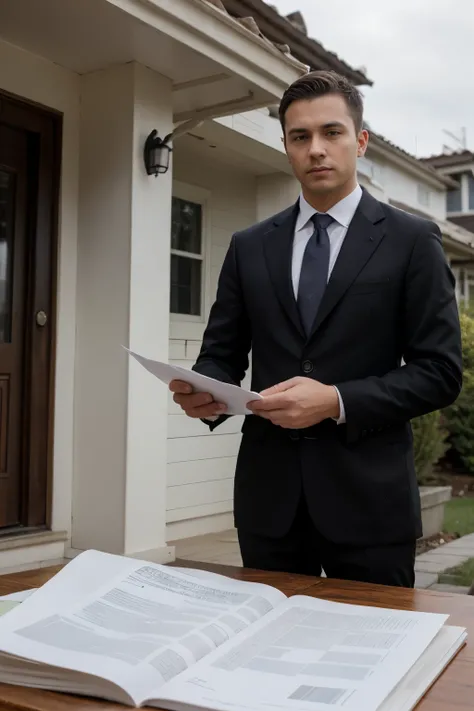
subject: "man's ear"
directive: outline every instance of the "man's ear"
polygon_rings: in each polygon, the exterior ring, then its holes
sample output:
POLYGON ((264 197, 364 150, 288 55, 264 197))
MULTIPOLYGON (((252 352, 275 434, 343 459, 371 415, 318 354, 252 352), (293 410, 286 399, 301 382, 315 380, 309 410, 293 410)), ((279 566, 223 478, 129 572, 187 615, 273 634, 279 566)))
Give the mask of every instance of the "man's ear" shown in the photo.
POLYGON ((357 156, 360 157, 364 156, 366 151, 369 139, 369 135, 368 130, 364 129, 359 132, 358 138, 358 143, 357 156))

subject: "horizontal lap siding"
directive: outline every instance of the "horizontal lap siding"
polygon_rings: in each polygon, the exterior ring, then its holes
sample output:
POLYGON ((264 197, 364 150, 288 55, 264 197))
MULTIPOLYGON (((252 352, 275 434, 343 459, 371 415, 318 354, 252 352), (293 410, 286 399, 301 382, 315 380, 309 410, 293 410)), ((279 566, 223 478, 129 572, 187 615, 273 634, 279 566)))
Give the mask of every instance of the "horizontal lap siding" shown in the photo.
MULTIPOLYGON (((200 421, 186 417, 174 402, 170 393, 168 408, 168 439, 167 506, 168 540, 185 535, 206 533, 206 519, 209 523, 209 531, 213 530, 220 514, 226 522, 232 510, 233 498, 233 480, 243 417, 231 417, 213 433, 200 421)), ((210 194, 207 203, 207 220, 205 277, 208 285, 207 305, 211 305, 215 295, 219 273, 233 232, 252 224, 255 220, 256 186, 253 176, 208 163, 203 170, 196 170, 196 161, 182 162, 175 156, 175 178, 181 182, 209 190, 210 194)), ((171 316, 169 350, 169 362, 190 369, 199 355, 205 322, 175 320, 171 316)))

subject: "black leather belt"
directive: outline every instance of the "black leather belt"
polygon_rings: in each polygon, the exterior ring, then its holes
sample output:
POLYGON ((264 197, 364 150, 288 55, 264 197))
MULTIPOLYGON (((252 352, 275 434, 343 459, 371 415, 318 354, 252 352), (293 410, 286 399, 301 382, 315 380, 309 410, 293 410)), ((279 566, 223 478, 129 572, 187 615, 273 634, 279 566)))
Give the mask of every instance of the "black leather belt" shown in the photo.
POLYGON ((334 420, 325 420, 320 423, 303 429, 284 429, 284 430, 292 441, 307 440, 318 440, 330 436, 334 437, 337 433, 341 434, 341 427, 345 429, 344 425, 338 425, 334 420))
POLYGON ((275 437, 288 437, 291 441, 310 440, 319 440, 327 437, 344 436, 346 428, 344 424, 338 425, 334 420, 325 420, 318 424, 307 428, 297 429, 284 428, 274 425, 268 420, 255 416, 249 416, 244 423, 243 432, 256 435, 275 437))

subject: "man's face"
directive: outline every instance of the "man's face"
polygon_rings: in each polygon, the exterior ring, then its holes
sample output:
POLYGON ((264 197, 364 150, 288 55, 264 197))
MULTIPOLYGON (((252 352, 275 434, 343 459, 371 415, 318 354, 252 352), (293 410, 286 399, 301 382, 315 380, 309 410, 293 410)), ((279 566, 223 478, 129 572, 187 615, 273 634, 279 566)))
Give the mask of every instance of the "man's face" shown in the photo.
POLYGON ((357 156, 364 155, 368 140, 368 133, 364 130, 357 135, 353 119, 344 98, 340 95, 330 94, 308 100, 297 100, 290 105, 285 115, 285 133, 284 140, 286 152, 294 173, 306 193, 314 196, 338 192, 355 185, 357 156))

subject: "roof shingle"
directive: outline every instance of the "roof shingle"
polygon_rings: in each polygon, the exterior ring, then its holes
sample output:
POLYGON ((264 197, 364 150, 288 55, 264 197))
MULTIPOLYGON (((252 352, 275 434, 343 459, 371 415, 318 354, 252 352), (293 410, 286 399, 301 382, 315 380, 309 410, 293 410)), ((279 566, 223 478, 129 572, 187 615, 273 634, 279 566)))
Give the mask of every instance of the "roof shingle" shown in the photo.
POLYGON ((474 162, 474 153, 466 149, 464 150, 449 154, 445 153, 437 155, 433 155, 429 157, 420 159, 425 163, 437 168, 452 167, 472 163, 474 162))

